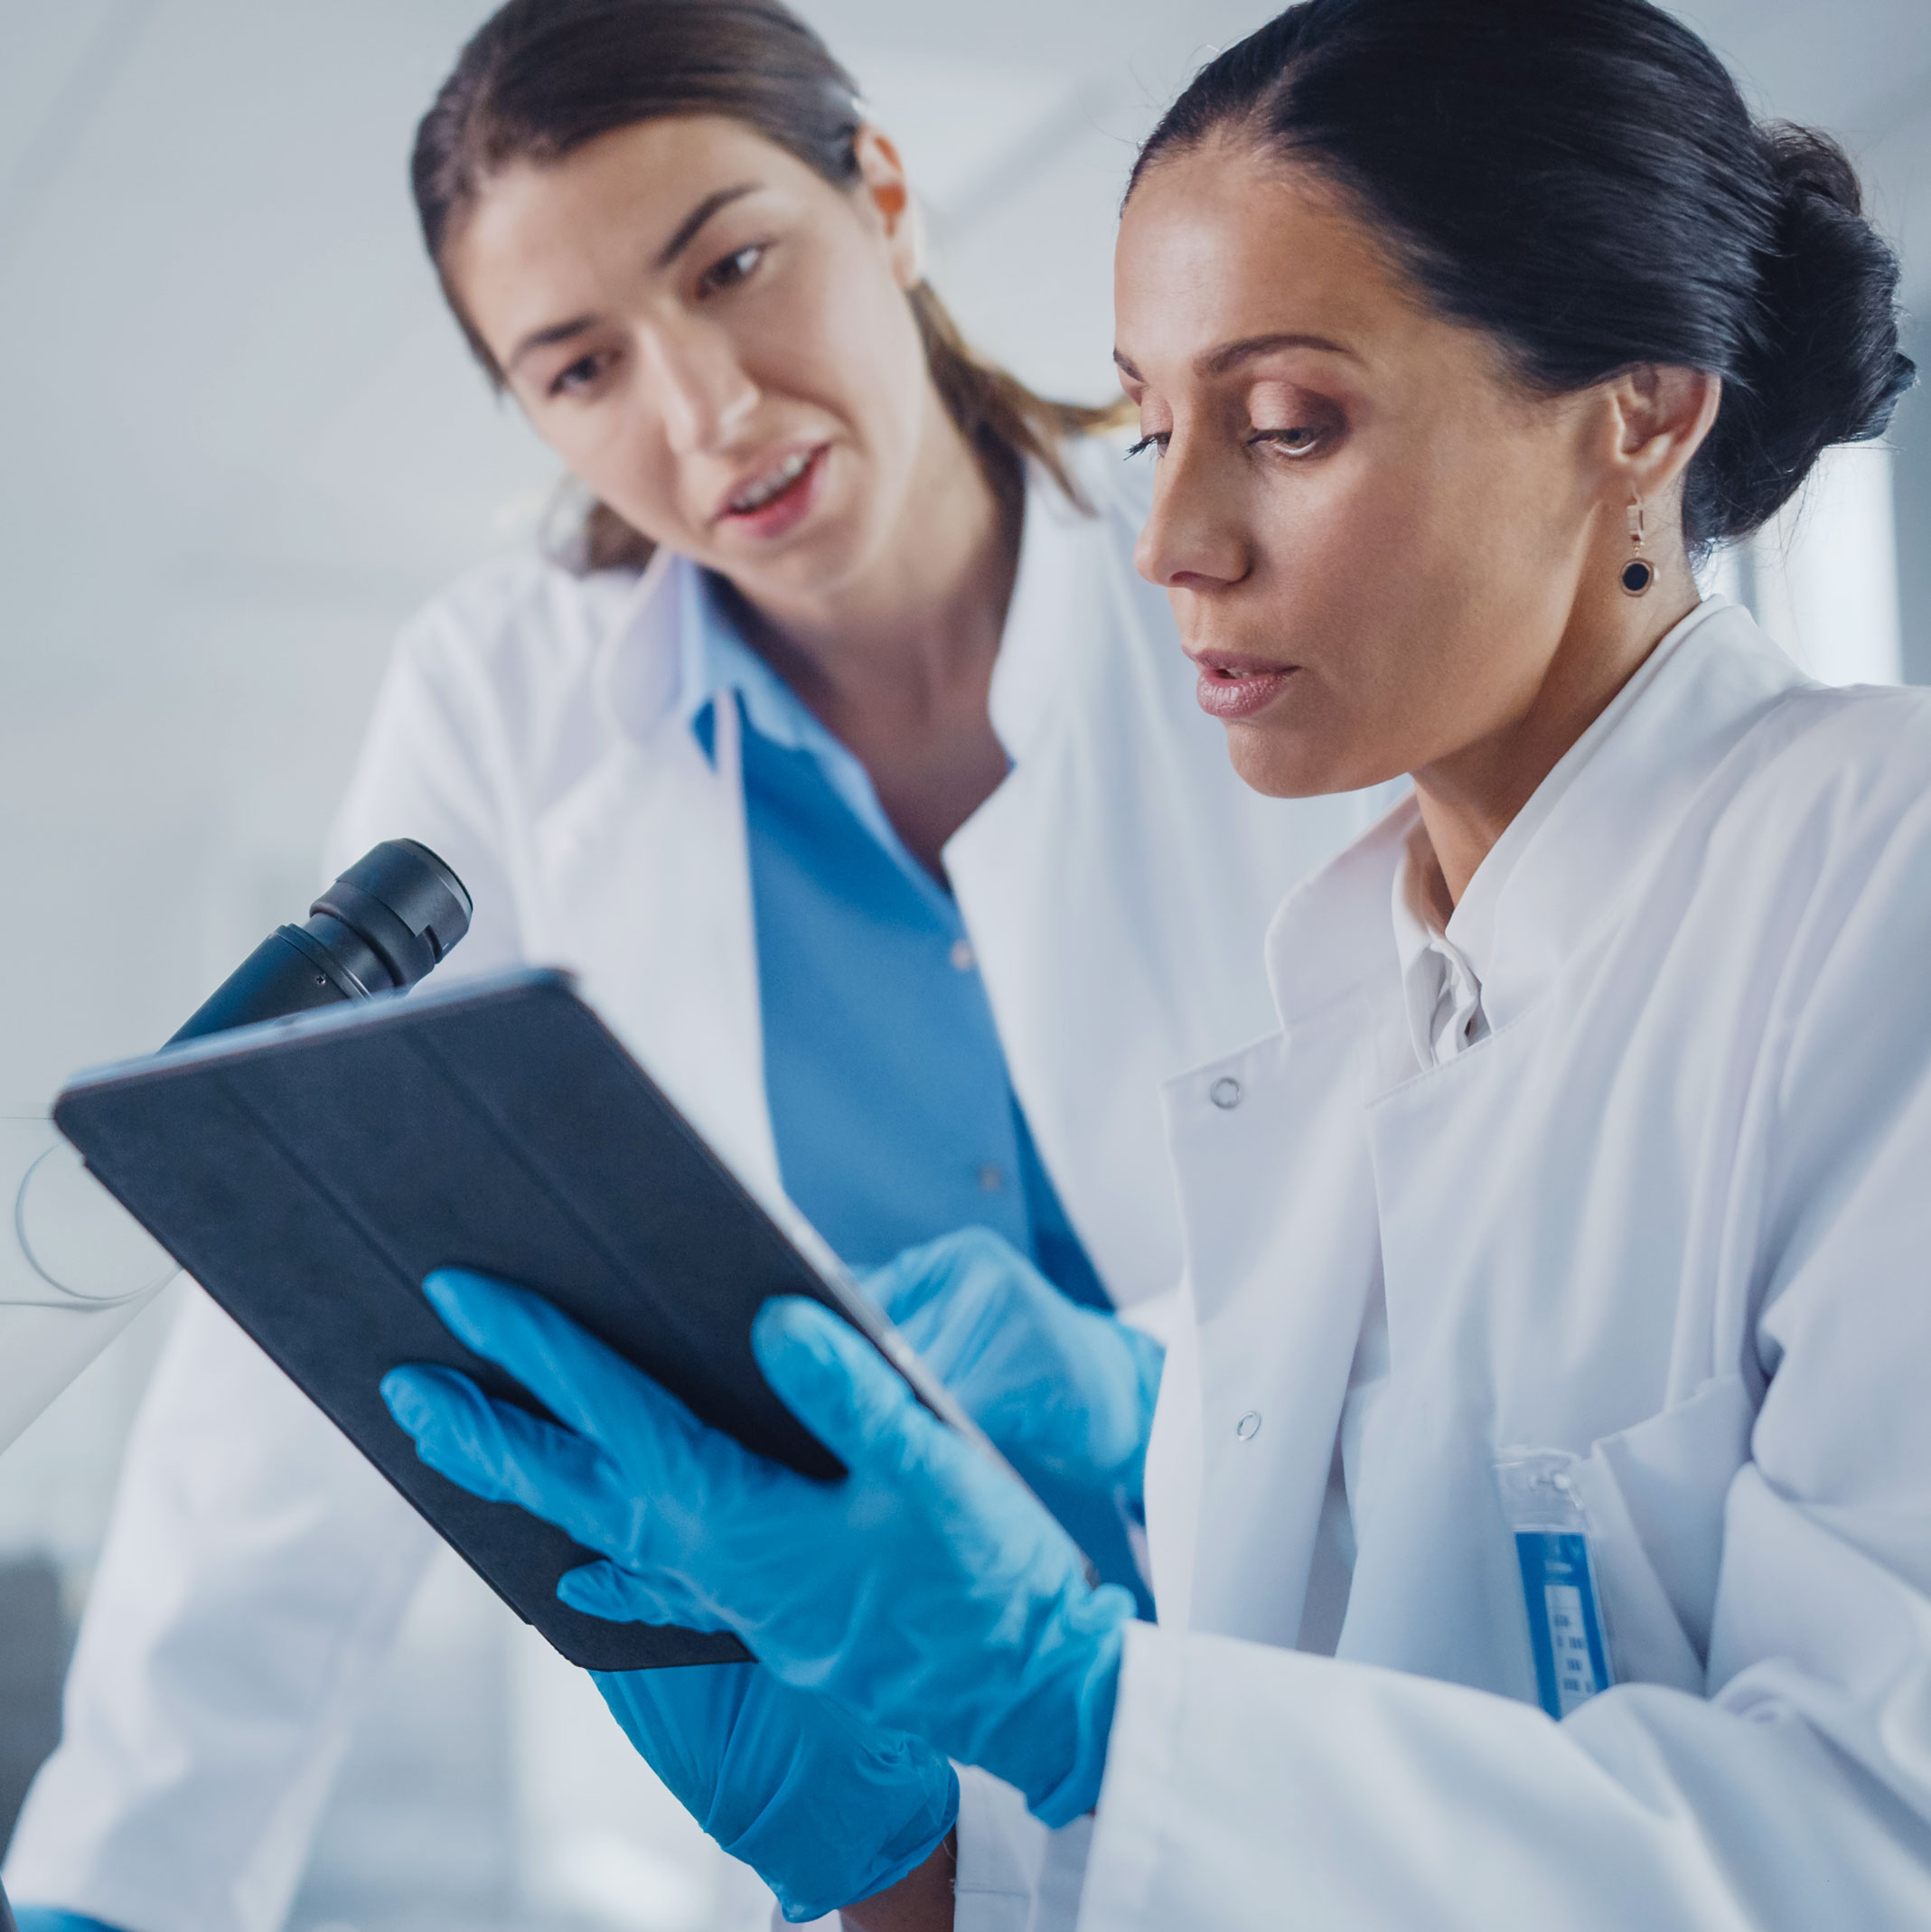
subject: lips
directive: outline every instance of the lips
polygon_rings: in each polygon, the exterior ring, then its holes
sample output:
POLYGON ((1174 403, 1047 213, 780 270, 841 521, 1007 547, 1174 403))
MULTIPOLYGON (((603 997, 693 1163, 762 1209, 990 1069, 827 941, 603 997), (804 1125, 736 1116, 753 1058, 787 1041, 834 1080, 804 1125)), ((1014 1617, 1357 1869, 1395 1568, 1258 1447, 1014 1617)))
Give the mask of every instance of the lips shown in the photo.
POLYGON ((829 447, 821 445, 789 450, 740 478, 720 504, 716 519, 719 526, 766 539, 794 528, 810 509, 829 447))
POLYGON ((1202 710, 1224 722, 1244 719, 1263 709, 1283 692, 1298 667, 1267 665, 1257 661, 1201 656, 1194 659, 1199 674, 1195 695, 1202 710))

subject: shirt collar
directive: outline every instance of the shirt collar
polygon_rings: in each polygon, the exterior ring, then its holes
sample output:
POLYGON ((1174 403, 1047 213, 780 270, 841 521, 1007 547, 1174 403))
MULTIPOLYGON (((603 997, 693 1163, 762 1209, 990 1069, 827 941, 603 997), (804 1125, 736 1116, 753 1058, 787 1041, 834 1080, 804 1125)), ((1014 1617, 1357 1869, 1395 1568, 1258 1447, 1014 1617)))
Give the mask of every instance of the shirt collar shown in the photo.
MULTIPOLYGON (((678 553, 660 549, 636 585, 630 608, 600 645, 599 684, 606 706, 629 736, 642 740, 674 720, 704 735, 696 720, 726 686, 740 695, 755 727, 779 743, 818 750, 837 742, 736 633, 703 569, 678 553)), ((1083 633, 1117 596, 1117 562, 1108 553, 1110 519, 1072 502, 1036 461, 1027 461, 1018 568, 990 691, 992 723, 1010 757, 1020 760, 1069 686, 1068 639, 1083 633)), ((1061 451, 1073 481, 1101 497, 1119 454, 1105 437, 1074 437, 1061 451)))
POLYGON ((692 568, 684 574, 680 624, 682 708, 688 726, 708 758, 716 763, 716 711, 719 700, 736 700, 746 727, 773 746, 809 755, 827 784, 851 814, 934 905, 951 907, 950 897, 905 846, 878 800, 871 777, 860 760, 820 719, 774 669, 746 642, 729 607, 725 587, 710 574, 692 568))
POLYGON ((1424 827, 1418 820, 1405 839, 1394 877, 1392 909, 1408 1028, 1417 1061, 1425 1070, 1448 1059, 1485 1036, 1488 1027, 1481 1000, 1481 983, 1474 964, 1454 940, 1455 919, 1442 920, 1433 889, 1441 877, 1424 827))
POLYGON ((851 755, 785 681, 745 640, 728 606, 725 587, 709 573, 693 567, 681 574, 679 588, 680 712, 709 756, 713 755, 715 705, 720 697, 733 694, 740 701, 747 725, 766 740, 785 749, 808 751, 821 762, 848 760, 851 755))

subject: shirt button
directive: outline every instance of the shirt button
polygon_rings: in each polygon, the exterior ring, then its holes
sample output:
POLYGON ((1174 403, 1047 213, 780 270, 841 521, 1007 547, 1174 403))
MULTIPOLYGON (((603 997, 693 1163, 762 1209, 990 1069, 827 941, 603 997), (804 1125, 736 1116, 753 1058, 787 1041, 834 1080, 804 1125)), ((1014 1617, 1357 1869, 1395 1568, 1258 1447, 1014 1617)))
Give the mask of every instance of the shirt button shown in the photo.
POLYGON ((989 1194, 1000 1192, 1005 1185, 1005 1177, 999 1166, 988 1163, 980 1166, 978 1170, 978 1182, 981 1191, 989 1194))
POLYGON ((1243 1089, 1239 1080, 1229 1075, 1214 1081, 1209 1091, 1209 1097, 1214 1106, 1223 1111, 1230 1111, 1239 1106, 1243 1097, 1243 1089))
POLYGON ((962 974, 974 970, 977 962, 975 951, 968 940, 961 938, 953 943, 950 952, 950 962, 953 969, 962 974))
POLYGON ((1243 1415, 1236 1424, 1236 1436, 1242 1440, 1251 1440, 1259 1431, 1263 1419, 1258 1411, 1251 1411, 1243 1415))

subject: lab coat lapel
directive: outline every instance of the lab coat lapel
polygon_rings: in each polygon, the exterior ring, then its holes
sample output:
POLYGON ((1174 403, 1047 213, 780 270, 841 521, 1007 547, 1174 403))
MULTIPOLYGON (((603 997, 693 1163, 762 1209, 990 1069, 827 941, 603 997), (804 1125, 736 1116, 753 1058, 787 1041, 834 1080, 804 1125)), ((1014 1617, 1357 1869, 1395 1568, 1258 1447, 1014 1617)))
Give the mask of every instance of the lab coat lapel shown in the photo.
POLYGON ((586 997, 680 1106, 760 1193, 782 1191, 763 1077, 760 1007, 736 706, 718 706, 710 759, 692 732, 688 638, 701 586, 693 566, 667 554, 644 577, 632 620, 617 631, 600 671, 600 690, 612 727, 604 753, 537 821, 532 836, 544 896, 531 919, 530 954, 566 964, 580 974, 586 997))
POLYGON ((1457 1389, 1475 1427, 1496 1440, 1548 1440, 1587 1421, 1589 1436, 1623 1427, 1616 1392, 1596 1377, 1605 1412, 1592 1418, 1556 1366, 1604 1354, 1572 1292, 1560 1292, 1569 1223, 1558 1202, 1524 1200, 1521 1190, 1548 1151, 1545 1119, 1564 1122, 1561 1081, 1615 1091, 1614 1067, 1573 1064, 1579 1017, 1611 1001, 1613 1016, 1581 1033, 1624 1044, 1631 1020, 1620 1004, 1634 968, 1619 964, 1628 906, 1664 863, 1683 863, 1683 827, 1723 756, 1801 676, 1738 607, 1713 599, 1664 642, 1570 755, 1579 767, 1544 817, 1531 803, 1521 821, 1528 834, 1501 890, 1482 989, 1492 1036, 1462 1055, 1414 1078, 1383 1078, 1370 1096, 1365 1123, 1376 1178, 1392 1363, 1428 1361, 1439 1384, 1457 1389))
POLYGON ((1367 1300, 1380 1267, 1373 1182, 1361 1108, 1387 1044, 1373 1018, 1396 968, 1387 902, 1395 855, 1414 817, 1407 802, 1370 835, 1288 900, 1268 938, 1270 965, 1284 1031, 1238 1055, 1171 1082, 1166 1091, 1169 1139, 1181 1190, 1183 1236, 1195 1319, 1193 1348, 1176 1355, 1197 1386, 1162 1392, 1178 1433, 1197 1407, 1197 1442, 1175 1442, 1166 1461, 1196 1486, 1193 1524, 1162 1495, 1158 1506, 1193 1532, 1191 1564, 1162 1562, 1161 1620, 1279 1646, 1296 1643, 1332 1452, 1367 1300), (1265 1209, 1289 1185, 1324 1203, 1319 1221, 1286 1219, 1265 1209), (1185 1601, 1164 1579, 1178 1569, 1191 1572, 1185 1601))
POLYGON ((948 842, 943 858, 985 979, 1016 1093, 1064 1205, 1102 1278, 1123 1303, 1170 1290, 1178 1275, 1161 1140, 1151 1110, 1107 1107, 1092 1088, 1092 1070, 1139 1059, 1147 1095, 1189 1055, 1162 1064, 1157 1041, 1122 1038, 1108 986, 1121 971, 1146 973, 1156 938, 1143 933, 1149 896, 1140 876, 1121 876, 1117 858, 1135 839, 1120 821, 1131 809, 1140 715, 1158 716, 1161 697, 1111 702, 1139 675, 1147 655, 1122 600, 1106 522, 1077 508, 1036 469, 1029 474, 1019 567, 990 692, 991 719, 1014 768, 997 792, 948 842))
MULTIPOLYGON (((1493 1459, 1512 1444, 1583 1457, 1690 1392, 1710 1364, 1694 1349, 1685 1387, 1673 1308, 1697 1305, 1664 1253, 1648 1253, 1641 1224, 1578 1233, 1596 1197, 1598 1162, 1615 1166, 1626 1190, 1642 1148, 1623 1151, 1568 1106, 1570 1092, 1618 1093, 1618 1060, 1631 1046, 1643 968, 1626 954, 1629 904, 1648 895, 1659 865, 1696 862, 1683 826, 1708 808, 1711 772, 1800 675, 1735 607, 1712 603, 1668 639, 1571 753, 1579 766, 1544 817, 1524 814, 1525 840, 1503 886, 1483 984, 1492 1036, 1439 1067, 1379 1083, 1365 1110, 1389 1324, 1392 1423, 1379 1453, 1423 1475, 1382 1502, 1363 1531, 1343 1655, 1364 1655, 1409 1670, 1530 1694, 1516 1633, 1516 1579, 1493 1486, 1493 1459), (1440 1612, 1418 1619, 1401 1608, 1416 1574, 1436 1580, 1440 1612)), ((1695 1684, 1696 1662, 1680 1638, 1644 1651, 1642 1674, 1651 1680, 1695 1684)), ((1591 1533, 1613 1535, 1614 1485, 1600 1485, 1591 1533)), ((1650 1615, 1641 1628, 1671 1637, 1673 1620, 1650 1615)), ((1610 1567, 1625 1584, 1649 1572, 1627 1562, 1610 1567)))

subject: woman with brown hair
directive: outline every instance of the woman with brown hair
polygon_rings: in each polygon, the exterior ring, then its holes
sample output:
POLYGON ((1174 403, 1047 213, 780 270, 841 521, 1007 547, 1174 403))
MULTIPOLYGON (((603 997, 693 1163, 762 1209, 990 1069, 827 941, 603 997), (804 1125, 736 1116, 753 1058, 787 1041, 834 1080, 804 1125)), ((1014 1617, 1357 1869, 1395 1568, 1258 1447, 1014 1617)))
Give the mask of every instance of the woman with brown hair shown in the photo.
MULTIPOLYGON (((457 970, 566 963, 641 1058, 747 1174, 787 1192, 848 1261, 862 1266, 968 1224, 994 1228, 1077 1302, 1124 1308, 1170 1284, 1179 1258, 1156 1093, 1162 1077, 1268 1025, 1258 937, 1279 894, 1354 830, 1352 804, 1279 805, 1245 794, 1200 715, 1165 598, 1132 571, 1146 487, 1092 411, 1047 403, 968 354, 921 272, 910 184, 842 70, 804 25, 768 0, 515 0, 481 29, 422 125, 413 174, 426 241, 471 349, 596 503, 565 561, 522 554, 492 563, 438 599, 402 639, 333 844, 411 835, 442 854, 471 887, 477 910, 457 970)), ((182 1318, 138 1425, 70 1684, 66 1739, 33 1793, 7 1872, 14 1894, 137 1932, 270 1932, 296 1882, 334 1758, 430 1551, 429 1533, 222 1318, 199 1304, 182 1318)), ((1111 1498, 1079 1530, 1130 1581, 1125 1534, 1111 1498)), ((849 1876, 878 1847, 851 1842, 849 1876)))

